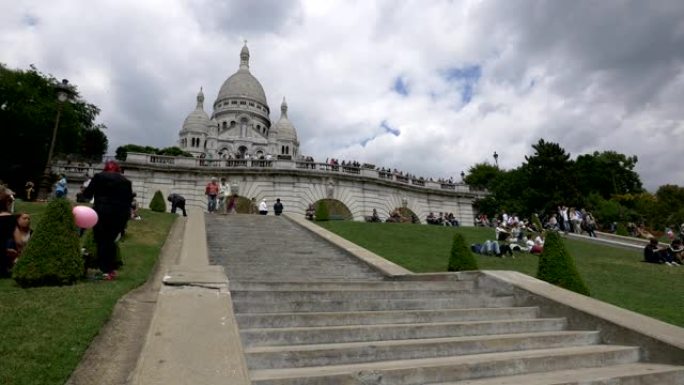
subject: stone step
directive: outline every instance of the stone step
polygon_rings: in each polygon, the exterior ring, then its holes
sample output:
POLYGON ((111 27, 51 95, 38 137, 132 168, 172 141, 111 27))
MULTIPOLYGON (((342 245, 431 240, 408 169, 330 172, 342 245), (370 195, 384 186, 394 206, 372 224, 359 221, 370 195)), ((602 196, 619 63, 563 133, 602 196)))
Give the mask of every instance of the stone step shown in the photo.
POLYGON ((469 293, 474 293, 472 289, 428 291, 422 290, 378 290, 346 290, 312 291, 295 290, 289 291, 282 290, 276 291, 231 291, 232 299, 237 302, 243 300, 266 302, 297 302, 304 301, 309 302, 332 301, 353 301, 360 298, 365 300, 380 299, 392 300, 395 299, 410 300, 415 299, 425 300, 446 299, 469 293))
POLYGON ((256 280, 260 281, 325 280, 343 281, 349 279, 383 280, 383 275, 347 252, 309 231, 284 218, 268 217, 254 215, 210 216, 205 217, 207 233, 207 244, 210 263, 224 266, 230 282, 237 281, 256 280))
POLYGON ((368 341, 396 340, 430 338, 468 336, 521 333, 540 331, 560 331, 566 327, 566 320, 562 318, 548 318, 546 319, 532 319, 429 323, 392 324, 313 327, 269 328, 251 329, 241 329, 240 333, 244 347, 334 343, 368 341))
POLYGON ((240 281, 230 282, 229 288, 231 292, 242 291, 273 291, 277 290, 286 291, 329 291, 345 290, 354 291, 377 290, 406 290, 419 291, 442 290, 469 290, 475 288, 475 281, 471 279, 465 280, 441 281, 367 281, 369 280, 357 281, 349 280, 342 282, 318 281, 303 281, 281 282, 255 281, 240 281))
POLYGON ((286 301, 264 301, 247 298, 233 300, 234 309, 235 313, 307 312, 316 312, 363 311, 406 310, 451 309, 482 307, 510 307, 515 305, 515 298, 511 296, 501 296, 497 297, 481 294, 456 294, 447 299, 432 299, 428 301, 421 299, 365 299, 361 298, 354 301, 339 301, 329 300, 313 302, 301 300, 286 301))
POLYGON ((280 369, 262 369, 249 371, 253 385, 337 385, 360 384, 387 384, 420 385, 440 382, 459 381, 506 375, 526 374, 571 369, 578 369, 633 363, 639 359, 639 349, 634 347, 603 345, 586 346, 518 351, 407 360, 383 361, 376 362, 280 369))
POLYGON ((299 345, 252 347, 245 349, 249 369, 263 369, 335 365, 378 361, 410 359, 488 353, 530 349, 539 349, 597 344, 599 340, 599 332, 569 331, 557 331, 479 336, 379 341, 310 345, 299 345))
POLYGON ((666 385, 684 385, 684 367, 649 363, 634 363, 632 364, 617 365, 602 367, 565 370, 546 373, 538 373, 522 375, 491 378, 443 383, 436 383, 430 385, 518 385, 522 384, 529 385, 666 385))
POLYGON ((513 319, 530 319, 538 317, 540 310, 536 307, 504 307, 500 308, 481 308, 438 310, 409 310, 349 312, 326 312, 237 314, 236 317, 241 329, 260 328, 323 326, 373 324, 424 323, 428 322, 465 321, 513 319))

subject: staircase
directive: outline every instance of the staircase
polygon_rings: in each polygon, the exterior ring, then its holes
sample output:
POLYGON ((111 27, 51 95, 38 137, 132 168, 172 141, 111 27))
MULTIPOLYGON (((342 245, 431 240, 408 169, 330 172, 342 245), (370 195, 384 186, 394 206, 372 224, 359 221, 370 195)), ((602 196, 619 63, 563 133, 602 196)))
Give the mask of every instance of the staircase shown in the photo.
MULTIPOLYGON (((513 297, 504 293, 487 292, 477 287, 472 275, 453 275, 452 280, 434 281, 386 281, 365 266, 350 258, 344 271, 339 263, 342 256, 336 250, 319 253, 301 253, 302 248, 317 249, 316 242, 324 242, 316 237, 304 241, 310 234, 283 219, 253 216, 244 218, 229 217, 224 228, 242 227, 246 238, 252 225, 278 233, 283 231, 296 240, 287 247, 265 246, 262 252, 242 258, 238 243, 222 254, 230 281, 230 289, 251 379, 254 385, 354 385, 388 384, 551 385, 684 384, 684 367, 640 362, 639 347, 602 344, 599 331, 568 330, 565 318, 541 318, 539 307, 517 307, 513 297), (258 276, 263 267, 269 271, 267 276, 258 276), (290 248, 290 253, 278 252, 290 248), (272 268, 268 260, 278 267, 272 268)), ((243 248, 250 249, 252 243, 242 238, 243 248)), ((207 219, 208 233, 212 222, 222 219, 207 219)), ((212 238, 209 234, 210 258, 212 254, 212 238)))

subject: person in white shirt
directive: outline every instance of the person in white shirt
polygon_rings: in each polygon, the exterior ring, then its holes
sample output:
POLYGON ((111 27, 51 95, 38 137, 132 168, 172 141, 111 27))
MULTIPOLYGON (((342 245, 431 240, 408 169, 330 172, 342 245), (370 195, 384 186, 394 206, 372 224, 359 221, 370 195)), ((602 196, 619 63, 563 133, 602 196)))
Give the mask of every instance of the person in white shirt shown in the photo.
POLYGON ((263 198, 259 205, 259 214, 262 215, 267 215, 268 211, 267 201, 264 199, 263 198))

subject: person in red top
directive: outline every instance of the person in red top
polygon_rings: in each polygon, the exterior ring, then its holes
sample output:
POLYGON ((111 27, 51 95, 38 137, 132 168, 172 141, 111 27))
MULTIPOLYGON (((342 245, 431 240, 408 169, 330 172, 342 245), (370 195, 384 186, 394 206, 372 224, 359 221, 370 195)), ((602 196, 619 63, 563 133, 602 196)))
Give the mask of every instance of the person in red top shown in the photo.
POLYGON ((217 199, 220 188, 216 178, 212 177, 210 182, 207 185, 205 189, 205 195, 207 195, 208 203, 208 212, 212 213, 217 210, 217 199))

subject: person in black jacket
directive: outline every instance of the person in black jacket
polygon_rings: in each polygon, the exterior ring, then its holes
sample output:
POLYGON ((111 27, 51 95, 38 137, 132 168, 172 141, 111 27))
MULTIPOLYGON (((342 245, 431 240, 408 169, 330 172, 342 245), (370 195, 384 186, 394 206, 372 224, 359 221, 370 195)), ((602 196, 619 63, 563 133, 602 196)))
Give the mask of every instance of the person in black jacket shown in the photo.
POLYGON ((278 216, 282 214, 283 209, 283 205, 280 200, 279 197, 277 200, 276 198, 276 202, 274 205, 274 212, 276 216, 278 216))
POLYGON ((115 242, 117 238, 124 230, 130 215, 130 209, 133 195, 131 182, 121 174, 121 169, 116 161, 107 161, 102 172, 95 175, 83 193, 84 198, 88 200, 94 198, 93 209, 98 213, 98 221, 94 228, 94 235, 97 246, 97 254, 100 269, 103 273, 103 279, 110 280, 115 279, 117 264, 116 258, 117 248, 115 242))
POLYGON ((187 217, 186 209, 185 208, 185 204, 186 202, 184 197, 178 194, 174 193, 171 193, 167 198, 168 201, 171 202, 171 214, 175 214, 177 209, 181 209, 183 213, 183 216, 187 217))

